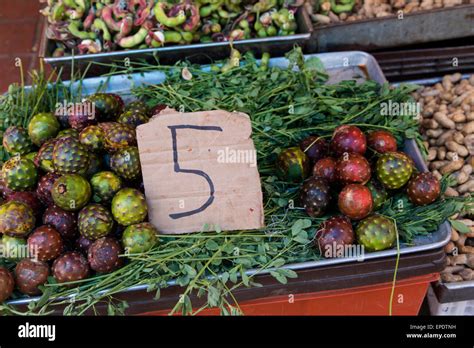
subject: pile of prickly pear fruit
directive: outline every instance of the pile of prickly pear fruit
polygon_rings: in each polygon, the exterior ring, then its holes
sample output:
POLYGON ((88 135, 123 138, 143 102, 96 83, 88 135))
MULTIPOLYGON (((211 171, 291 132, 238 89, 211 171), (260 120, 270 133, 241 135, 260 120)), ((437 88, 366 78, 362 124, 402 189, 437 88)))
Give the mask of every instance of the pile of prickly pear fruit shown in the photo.
POLYGON ((154 111, 138 100, 125 105, 120 96, 114 94, 98 93, 64 111, 59 108, 53 113, 40 113, 32 117, 27 128, 12 126, 5 131, 2 144, 11 157, 1 166, 0 187, 0 244, 2 256, 16 265, 12 271, 0 265, 0 302, 9 298, 15 288, 25 295, 38 295, 50 275, 59 283, 66 283, 80 280, 96 273, 109 273, 125 264, 127 253, 140 253, 150 250, 158 241, 156 228, 147 221, 147 205, 145 200, 135 128, 140 124, 147 122, 154 111))
POLYGON ((310 217, 318 217, 332 213, 336 214, 322 223, 315 235, 315 245, 324 257, 340 257, 344 247, 353 245, 356 240, 368 252, 384 250, 393 247, 396 240, 396 223, 392 219, 377 213, 382 207, 387 199, 395 193, 404 190, 413 205, 427 205, 437 200, 440 194, 440 183, 431 173, 420 173, 416 170, 413 160, 406 154, 397 150, 397 142, 393 134, 384 130, 376 130, 365 134, 357 127, 350 124, 337 127, 329 140, 313 135, 302 140, 298 147, 292 147, 284 150, 280 153, 276 162, 277 172, 283 181, 294 183, 302 183, 299 192, 299 206, 303 208, 310 217))

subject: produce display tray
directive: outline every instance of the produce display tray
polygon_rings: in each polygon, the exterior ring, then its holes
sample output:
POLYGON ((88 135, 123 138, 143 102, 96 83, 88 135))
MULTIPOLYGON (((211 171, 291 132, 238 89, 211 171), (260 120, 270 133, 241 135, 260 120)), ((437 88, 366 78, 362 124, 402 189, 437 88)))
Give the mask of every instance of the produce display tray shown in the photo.
MULTIPOLYGON (((359 81, 370 79, 380 83, 386 82, 385 78, 374 57, 369 54, 362 52, 352 52, 330 53, 305 55, 305 59, 316 57, 320 59, 330 76, 328 83, 335 83, 349 79, 355 79, 359 81)), ((131 98, 130 89, 134 86, 138 86, 142 84, 160 84, 167 78, 162 71, 152 72, 128 75, 120 75, 104 78, 97 77, 85 79, 81 86, 83 94, 91 94, 97 91, 100 86, 103 92, 119 93, 126 100, 131 98)), ((308 270, 338 265, 346 268, 348 263, 353 265, 364 264, 369 261, 389 258, 393 263, 398 251, 392 249, 364 254, 365 262, 357 262, 359 257, 336 258, 311 261, 283 266, 296 271, 308 270)), ((438 230, 428 235, 416 237, 411 245, 401 244, 400 256, 440 249, 450 240, 450 229, 449 222, 444 222, 438 230)), ((419 171, 426 172, 428 169, 414 140, 406 140, 404 150, 414 161, 419 171)), ((270 58, 270 65, 283 68, 287 67, 289 62, 286 58, 270 58)), ((35 299, 32 298, 10 301, 11 304, 23 304, 35 299)), ((132 288, 128 291, 137 291, 147 289, 146 284, 132 288)), ((272 270, 267 270, 258 274, 267 274, 272 270)), ((249 275, 255 274, 255 271, 248 271, 249 275)), ((209 66, 203 66, 203 69, 209 69, 209 66)))
POLYGON ((384 48, 422 43, 474 36, 474 5, 461 5, 454 7, 404 14, 403 19, 398 19, 397 15, 349 22, 334 23, 315 27, 311 35, 311 40, 307 47, 310 53, 340 50, 359 50, 370 51, 384 48))
MULTIPOLYGON (((296 45, 304 47, 309 40, 312 29, 311 19, 305 9, 301 6, 295 14, 298 30, 294 35, 247 39, 230 42, 197 43, 185 45, 175 45, 156 48, 124 50, 104 53, 58 57, 51 57, 54 49, 54 42, 46 38, 46 30, 47 24, 45 19, 43 37, 39 51, 39 56, 43 58, 45 62, 58 70, 62 67, 62 77, 69 77, 73 66, 75 71, 83 71, 92 62, 110 64, 114 63, 123 65, 124 61, 127 57, 131 61, 144 59, 149 62, 154 62, 157 57, 161 64, 172 64, 179 60, 185 59, 198 64, 209 64, 214 60, 219 60, 229 57, 231 45, 242 53, 250 51, 259 57, 264 51, 273 56, 281 56, 296 45)), ((92 64, 88 70, 86 76, 97 76, 108 71, 108 67, 92 64)))
MULTIPOLYGON (((323 267, 302 269, 296 271, 298 278, 289 279, 287 284, 278 283, 267 271, 255 276, 254 281, 260 283, 263 287, 253 287, 249 288, 243 287, 235 289, 233 294, 239 303, 278 296, 303 294, 327 291, 348 289, 379 284, 390 283, 393 279, 395 268, 395 257, 386 257, 363 262, 353 262, 349 264, 332 265, 323 267)), ((162 289, 159 301, 154 299, 155 292, 146 292, 146 286, 137 286, 121 293, 115 294, 114 298, 120 301, 126 301, 130 305, 126 310, 125 315, 133 315, 163 311, 168 312, 176 303, 177 299, 182 292, 182 288, 170 282, 169 287, 162 289)), ((442 247, 438 249, 401 256, 397 272, 397 280, 402 280, 429 274, 438 273, 443 269, 446 261, 446 255, 442 247)), ((8 303, 15 304, 20 309, 25 307, 32 299, 13 300, 8 303)), ((97 313, 103 315, 107 315, 107 305, 99 303, 95 308, 97 313)), ((203 299, 192 295, 191 300, 196 308, 203 304, 203 299)), ((57 315, 61 315, 63 308, 58 306, 53 312, 57 315)))
POLYGON ((377 60, 386 77, 390 81, 404 81, 419 78, 424 78, 432 76, 439 76, 459 72, 461 73, 474 72, 474 45, 467 45, 469 46, 418 49, 410 49, 391 51, 376 52, 372 53, 377 60), (456 65, 452 64, 455 57, 457 60, 456 65))
POLYGON ((461 282, 451 283, 446 283, 438 282, 432 286, 436 296, 439 303, 447 303, 463 301, 470 301, 474 300, 474 281, 465 281, 461 282))

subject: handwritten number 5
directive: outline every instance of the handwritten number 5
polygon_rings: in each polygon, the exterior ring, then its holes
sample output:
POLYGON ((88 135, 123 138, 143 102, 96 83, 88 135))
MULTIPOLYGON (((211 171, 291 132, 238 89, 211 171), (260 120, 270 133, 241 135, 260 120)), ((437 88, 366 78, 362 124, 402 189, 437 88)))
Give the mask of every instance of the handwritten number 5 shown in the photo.
POLYGON ((209 185, 210 193, 208 198, 206 202, 200 207, 196 209, 190 211, 178 213, 168 215, 173 219, 177 219, 193 215, 199 213, 203 211, 213 203, 214 199, 214 195, 215 191, 213 182, 209 175, 203 171, 199 170, 189 169, 185 169, 180 167, 178 159, 177 140, 177 129, 190 129, 206 131, 218 131, 223 132, 222 128, 217 126, 207 126, 185 125, 175 125, 173 126, 168 126, 171 132, 172 138, 173 153, 174 171, 177 173, 188 173, 197 175, 203 177, 207 181, 209 185))

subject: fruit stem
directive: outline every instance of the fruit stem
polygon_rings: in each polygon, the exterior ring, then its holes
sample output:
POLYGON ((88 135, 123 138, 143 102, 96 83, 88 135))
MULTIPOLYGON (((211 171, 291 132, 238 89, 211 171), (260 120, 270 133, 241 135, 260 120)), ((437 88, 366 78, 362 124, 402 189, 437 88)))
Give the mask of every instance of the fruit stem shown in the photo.
POLYGON ((393 221, 395 228, 396 235, 397 249, 397 253, 395 266, 391 290, 389 308, 389 316, 392 316, 393 304, 393 299, 395 291, 396 281, 399 264, 400 256, 400 250, 399 235, 396 220, 392 218, 388 217, 393 221))

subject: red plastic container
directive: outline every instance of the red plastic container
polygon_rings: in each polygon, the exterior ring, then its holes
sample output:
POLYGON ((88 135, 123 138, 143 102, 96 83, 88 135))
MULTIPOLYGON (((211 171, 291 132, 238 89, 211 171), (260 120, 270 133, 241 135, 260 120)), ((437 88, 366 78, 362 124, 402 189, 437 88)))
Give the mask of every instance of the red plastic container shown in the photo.
MULTIPOLYGON (((245 315, 351 315, 388 315, 392 283, 384 283, 347 289, 335 290, 280 296, 253 300, 239 303, 245 315)), ((392 311, 392 315, 417 315, 420 309, 430 283, 439 280, 438 272, 419 276, 397 281, 394 294, 392 311)), ((199 315, 219 315, 218 310, 214 309, 203 310, 199 315)), ((145 315, 168 315, 168 310, 143 313, 145 315)))
MULTIPOLYGON (((254 280, 263 285, 259 287, 241 287, 233 291, 234 295, 245 315, 388 315, 391 290, 396 261, 394 257, 384 258, 351 263, 297 270, 298 278, 288 280, 288 284, 281 284, 268 274, 257 275, 254 280)), ((393 306, 393 315, 417 315, 430 282, 437 281, 439 272, 445 268, 446 256, 443 248, 400 256, 393 306)), ((185 289, 176 285, 162 289, 159 301, 154 299, 155 292, 148 292, 144 289, 123 292, 115 295, 118 300, 128 301, 127 315, 168 315, 185 289)), ((191 299, 195 308, 200 308, 204 303, 203 297, 199 298, 191 294, 191 299)), ((96 313, 107 315, 107 304, 99 304, 95 309, 96 313)), ((215 309, 202 310, 198 315, 218 315, 219 311, 215 309)), ((57 307, 54 314, 61 315, 63 308, 57 307)), ((90 310, 87 314, 94 314, 90 310)))

